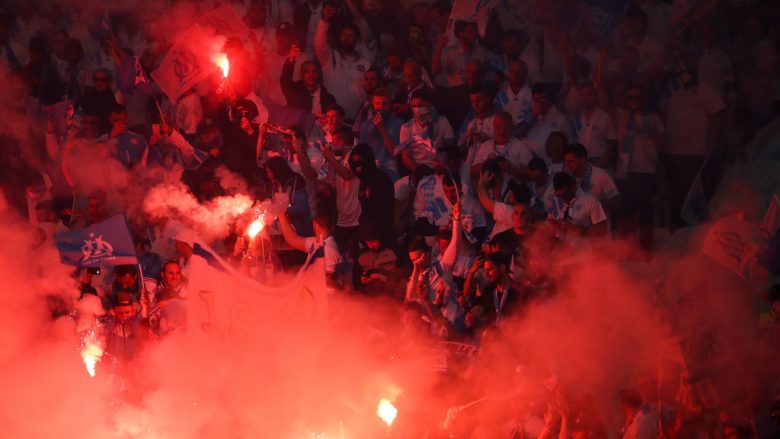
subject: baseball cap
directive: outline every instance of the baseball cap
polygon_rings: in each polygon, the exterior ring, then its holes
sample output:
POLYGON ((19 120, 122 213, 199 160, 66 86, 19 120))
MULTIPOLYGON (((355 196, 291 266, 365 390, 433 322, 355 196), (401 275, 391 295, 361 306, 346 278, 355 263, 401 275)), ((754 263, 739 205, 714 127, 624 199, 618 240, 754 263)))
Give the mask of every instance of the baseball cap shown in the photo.
POLYGON ((126 292, 119 292, 114 295, 113 305, 114 307, 125 306, 133 306, 133 301, 130 295, 126 292))

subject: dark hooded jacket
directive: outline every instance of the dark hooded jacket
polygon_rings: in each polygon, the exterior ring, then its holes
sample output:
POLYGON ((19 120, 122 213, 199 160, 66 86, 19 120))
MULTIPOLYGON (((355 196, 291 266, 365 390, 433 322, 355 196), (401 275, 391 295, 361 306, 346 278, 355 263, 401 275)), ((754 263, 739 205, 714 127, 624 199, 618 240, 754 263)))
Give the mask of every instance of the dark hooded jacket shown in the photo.
POLYGON ((372 149, 366 143, 355 146, 350 154, 349 165, 352 170, 360 180, 359 198, 361 205, 361 215, 359 221, 361 225, 370 223, 387 234, 382 238, 388 238, 392 235, 394 212, 394 190, 392 180, 384 173, 378 169, 372 149), (359 157, 359 161, 352 159, 359 157))

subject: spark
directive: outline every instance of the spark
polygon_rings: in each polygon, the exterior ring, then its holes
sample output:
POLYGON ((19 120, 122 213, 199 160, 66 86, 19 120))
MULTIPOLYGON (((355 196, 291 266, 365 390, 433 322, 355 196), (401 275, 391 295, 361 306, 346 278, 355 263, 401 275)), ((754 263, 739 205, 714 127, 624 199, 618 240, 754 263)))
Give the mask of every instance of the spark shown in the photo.
POLYGON ((96 374, 96 366, 104 354, 103 344, 101 339, 98 335, 96 328, 93 327, 86 331, 82 337, 80 354, 87 370, 90 376, 94 378, 96 374))

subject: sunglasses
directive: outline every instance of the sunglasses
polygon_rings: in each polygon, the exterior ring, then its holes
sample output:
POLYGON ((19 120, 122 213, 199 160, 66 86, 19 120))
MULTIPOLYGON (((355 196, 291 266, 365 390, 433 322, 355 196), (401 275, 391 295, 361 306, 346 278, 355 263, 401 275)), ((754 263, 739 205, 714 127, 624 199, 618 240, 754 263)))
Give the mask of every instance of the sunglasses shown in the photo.
POLYGON ((626 97, 628 98, 626 99, 631 100, 641 100, 642 98, 642 96, 640 95, 630 95, 626 97))

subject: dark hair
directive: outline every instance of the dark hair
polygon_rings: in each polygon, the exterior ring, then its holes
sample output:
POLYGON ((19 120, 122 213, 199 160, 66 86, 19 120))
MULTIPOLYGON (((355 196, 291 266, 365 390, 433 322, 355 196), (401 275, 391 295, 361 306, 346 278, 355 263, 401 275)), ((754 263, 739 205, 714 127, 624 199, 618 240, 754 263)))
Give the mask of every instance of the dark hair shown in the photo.
POLYGON ((547 97, 549 98, 550 92, 549 94, 549 89, 547 85, 542 83, 538 83, 533 85, 531 89, 532 91, 532 95, 535 94, 543 94, 547 97))
POLYGON ((337 104, 333 104, 328 106, 327 106, 324 112, 326 113, 330 111, 335 111, 342 117, 346 116, 345 115, 345 109, 341 106, 337 104))
POLYGON ((572 175, 565 172, 557 172, 553 178, 553 186, 554 190, 558 190, 563 189, 575 184, 576 182, 572 175))
POLYGON ((286 186, 291 180, 295 180, 295 186, 300 190, 305 190, 305 182, 303 178, 292 170, 285 159, 279 156, 271 157, 265 163, 264 168, 272 173, 277 181, 286 186))
POLYGON ((427 244, 423 238, 416 238, 410 242, 408 249, 408 253, 415 252, 428 252, 432 249, 427 244))
POLYGON ((321 226, 329 231, 333 231, 335 224, 335 220, 334 215, 327 211, 319 210, 313 218, 313 222, 315 222, 321 226))
POLYGON ((178 261, 174 260, 168 260, 163 264, 161 268, 161 272, 164 271, 165 271, 165 269, 168 265, 173 264, 178 265, 181 269, 181 265, 178 261))
POLYGON ((379 96, 383 97, 387 97, 390 96, 389 90, 385 87, 381 86, 379 87, 373 91, 372 96, 373 97, 379 96))
POLYGON ((583 158, 587 159, 588 155, 587 149, 583 145, 579 143, 572 143, 565 147, 564 151, 564 155, 569 154, 574 154, 578 158, 583 158))
POLYGON ((568 139, 565 133, 561 131, 553 131, 548 135, 548 139, 553 136, 557 137, 561 139, 563 144, 566 145, 568 144, 568 139))
POLYGON ((135 265, 117 265, 114 270, 114 274, 117 276, 122 276, 130 274, 133 275, 137 275, 137 270, 135 265))
POLYGON ((355 34, 357 38, 361 38, 361 34, 360 30, 356 25, 352 24, 344 24, 339 31, 339 36, 344 30, 349 29, 351 29, 355 34))
POLYGON ((348 144, 350 144, 354 143, 354 135, 353 131, 349 128, 345 126, 341 126, 343 127, 338 127, 333 133, 333 137, 340 136, 345 136, 348 144))
POLYGON ((416 187, 422 179, 430 175, 434 175, 434 170, 430 166, 424 165, 418 165, 412 173, 412 177, 416 187))
POLYGON ((510 123, 510 124, 514 124, 513 118, 512 117, 508 112, 504 111, 497 111, 493 116, 494 119, 498 118, 499 119, 503 120, 510 123))
POLYGON ((486 255, 485 260, 493 263, 499 266, 503 265, 508 268, 510 261, 509 256, 501 252, 494 252, 486 255))
POLYGON ((491 89, 486 85, 482 85, 471 88, 469 92, 469 95, 480 94, 485 96, 489 98, 492 98, 493 94, 491 89))
POLYGON ((543 170, 547 171, 547 166, 543 159, 542 159, 538 157, 534 157, 528 162, 527 167, 529 171, 543 170))
POLYGON ((516 202, 522 204, 529 204, 533 198, 533 194, 528 186, 515 180, 510 180, 507 185, 506 194, 511 192, 514 197, 516 202))
POLYGON ((453 233, 451 229, 443 229, 441 230, 440 230, 437 236, 437 239, 442 239, 451 240, 453 236, 453 233))
POLYGON ((415 99, 421 99, 429 103, 431 103, 433 99, 432 93, 430 89, 426 87, 422 87, 413 91, 410 97, 410 100, 415 99))

